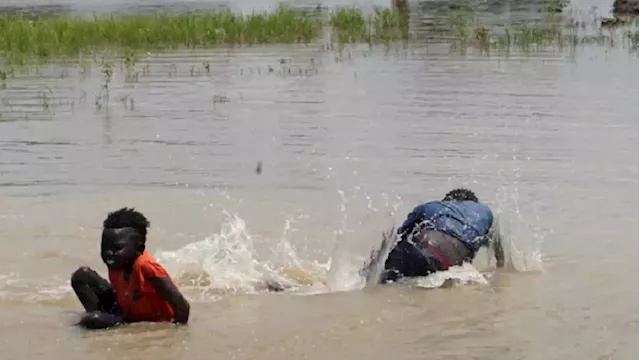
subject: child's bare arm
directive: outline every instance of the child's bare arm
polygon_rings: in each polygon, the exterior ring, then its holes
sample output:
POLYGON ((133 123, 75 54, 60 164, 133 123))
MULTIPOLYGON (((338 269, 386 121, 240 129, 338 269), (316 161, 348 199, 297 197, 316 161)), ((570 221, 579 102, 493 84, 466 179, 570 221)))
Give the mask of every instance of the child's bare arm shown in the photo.
POLYGON ((146 279, 148 280, 162 298, 170 304, 174 312, 175 322, 182 324, 186 324, 188 322, 190 311, 190 305, 178 289, 169 278, 161 277, 151 277, 146 279))

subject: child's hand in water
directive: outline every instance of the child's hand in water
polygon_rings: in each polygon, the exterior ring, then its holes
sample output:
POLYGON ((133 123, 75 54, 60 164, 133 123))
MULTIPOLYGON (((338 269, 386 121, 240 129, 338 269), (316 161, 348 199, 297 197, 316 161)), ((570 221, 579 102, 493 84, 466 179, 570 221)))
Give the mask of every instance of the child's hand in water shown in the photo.
POLYGON ((83 315, 83 316, 77 325, 78 325, 87 329, 103 329, 116 326, 124 323, 123 318, 117 315, 99 311, 95 311, 83 315))

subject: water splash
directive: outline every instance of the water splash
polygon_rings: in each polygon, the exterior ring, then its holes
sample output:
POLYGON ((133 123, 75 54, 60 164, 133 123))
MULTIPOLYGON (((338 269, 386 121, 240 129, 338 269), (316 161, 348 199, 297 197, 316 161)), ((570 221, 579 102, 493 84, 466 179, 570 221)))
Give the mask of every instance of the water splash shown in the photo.
MULTIPOLYGON (((198 294, 202 300, 211 300, 227 293, 253 294, 271 290, 283 290, 306 294, 356 290, 365 286, 365 278, 360 273, 365 258, 346 248, 355 232, 363 226, 363 221, 379 210, 374 203, 372 196, 357 186, 349 193, 338 189, 339 201, 337 211, 339 224, 333 232, 332 247, 325 262, 306 258, 296 250, 289 237, 299 221, 310 218, 305 214, 286 217, 280 239, 267 239, 251 233, 248 224, 237 214, 223 213, 226 217, 219 232, 211 235, 202 240, 194 242, 174 251, 157 251, 155 257, 178 282, 180 286, 198 294), (354 211, 355 202, 359 196, 363 198, 366 209, 364 216, 356 222, 350 214, 354 211)), ((386 209, 391 207, 392 215, 400 205, 392 203, 387 193, 382 198, 386 209)))
MULTIPOLYGON (((402 201, 397 195, 383 193, 378 200, 358 186, 349 191, 337 192, 340 198, 336 213, 339 217, 334 231, 333 248, 318 259, 310 257, 320 249, 306 248, 310 244, 294 234, 305 227, 310 215, 301 212, 285 217, 280 234, 272 238, 265 238, 251 232, 250 225, 236 213, 223 212, 226 218, 218 232, 174 250, 158 250, 154 255, 175 279, 180 287, 192 301, 213 301, 226 294, 255 294, 276 290, 303 295, 357 290, 377 282, 362 271, 369 251, 380 249, 380 242, 364 243, 353 241, 362 231, 380 225, 380 215, 386 214, 393 218, 402 201), (354 244, 365 245, 357 250, 350 247, 354 244)), ((513 271, 537 271, 542 269, 542 257, 539 251, 545 232, 525 220, 537 220, 519 211, 521 202, 518 190, 501 189, 496 195, 498 204, 495 209, 503 235, 507 268, 513 271)), ((76 304, 76 299, 65 276, 46 279, 43 283, 21 278, 17 273, 0 277, 0 299, 7 300, 44 302, 61 301, 65 304, 76 304)), ((451 283, 460 284, 473 283, 486 284, 485 273, 493 272, 493 254, 482 250, 473 263, 416 280, 415 286, 429 288, 446 286, 451 283)), ((378 275, 390 248, 389 245, 373 265, 378 275)))
MULTIPOLYGON (((526 272, 537 272, 544 271, 541 248, 546 235, 551 230, 546 230, 527 221, 527 217, 523 215, 520 202, 520 194, 518 188, 514 187, 513 189, 501 188, 497 195, 497 203, 496 216, 502 237, 505 256, 505 267, 511 271, 526 272)), ((539 217, 537 210, 533 204, 529 204, 529 207, 533 208, 535 218, 539 222, 539 217)))
MULTIPOLYGON (((355 231, 363 225, 361 221, 353 223, 349 216, 352 212, 349 206, 361 194, 364 198, 368 210, 365 217, 378 210, 367 193, 356 187, 351 195, 338 190, 340 201, 338 206, 339 224, 334 232, 334 245, 326 262, 308 259, 298 252, 289 239, 289 235, 295 228, 297 221, 308 219, 308 215, 288 216, 283 225, 282 234, 279 239, 265 239, 251 233, 245 221, 237 214, 224 213, 227 217, 219 233, 189 244, 175 251, 158 251, 156 257, 178 281, 181 287, 187 287, 200 293, 201 299, 207 301, 228 293, 253 294, 271 290, 283 290, 303 294, 312 294, 356 290, 375 283, 387 253, 393 244, 387 240, 392 238, 392 233, 383 233, 384 251, 377 252, 381 244, 371 244, 375 253, 380 253, 374 261, 369 258, 369 270, 373 270, 372 275, 361 270, 367 257, 346 250, 344 246, 355 231), (258 244, 274 244, 261 253, 256 249, 258 244)), ((497 216, 503 236, 507 269, 518 271, 535 271, 542 268, 542 260, 539 250, 539 242, 534 243, 533 249, 525 249, 530 239, 527 234, 537 234, 525 221, 518 209, 518 193, 504 191, 498 194, 497 216), (514 215, 504 211, 515 207, 514 215)), ((446 286, 451 283, 462 284, 470 283, 487 284, 487 280, 482 271, 487 267, 492 268, 494 260, 491 252, 482 250, 471 263, 416 280, 415 286, 428 288, 446 286)), ((394 204, 392 212, 396 211, 398 204, 394 204)), ((389 202, 388 197, 384 197, 383 202, 389 202)))
POLYGON ((471 284, 489 285, 487 278, 472 265, 473 264, 465 263, 460 266, 455 266, 451 267, 446 271, 437 272, 425 277, 422 277, 410 280, 409 283, 414 286, 420 288, 436 288, 453 286, 471 284))
POLYGON ((223 223, 219 233, 211 235, 203 240, 191 243, 175 251, 158 251, 155 255, 158 260, 176 279, 181 286, 198 289, 205 300, 211 296, 227 293, 244 293, 249 294, 270 290, 299 289, 322 283, 322 274, 327 271, 328 265, 302 259, 298 255, 286 237, 295 219, 289 217, 285 222, 283 235, 274 249, 272 256, 261 255, 255 248, 257 237, 250 233, 244 220, 236 214, 225 213, 227 220, 223 223))

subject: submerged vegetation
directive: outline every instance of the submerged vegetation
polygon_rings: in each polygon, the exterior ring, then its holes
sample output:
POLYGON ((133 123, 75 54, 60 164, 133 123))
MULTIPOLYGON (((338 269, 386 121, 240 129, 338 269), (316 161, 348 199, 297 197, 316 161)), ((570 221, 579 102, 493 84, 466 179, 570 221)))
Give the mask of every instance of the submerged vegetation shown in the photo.
POLYGON ((579 23, 557 14, 557 6, 552 6, 541 20, 518 24, 493 24, 483 23, 476 12, 467 8, 453 9, 429 24, 409 31, 408 24, 408 14, 394 9, 378 9, 374 14, 367 16, 357 9, 342 9, 332 15, 331 23, 335 39, 339 42, 362 42, 375 43, 402 39, 431 43, 445 42, 451 44, 452 49, 459 52, 464 52, 470 48, 478 49, 483 52, 519 50, 526 52, 554 48, 573 48, 582 44, 592 44, 610 46, 628 45, 629 49, 638 50, 638 18, 632 19, 620 20, 613 26, 579 23))
MULTIPOLYGON (((400 0, 391 8, 378 8, 370 12, 354 7, 341 8, 328 12, 317 9, 308 13, 283 7, 272 13, 243 15, 230 12, 199 11, 187 13, 134 15, 121 17, 111 16, 75 17, 68 14, 34 17, 15 15, 0 16, 0 93, 9 86, 18 73, 34 71, 39 75, 40 62, 63 62, 59 78, 90 76, 92 64, 97 63, 103 80, 94 98, 96 111, 108 113, 111 105, 120 101, 126 111, 136 111, 136 100, 132 95, 111 91, 112 77, 124 74, 124 83, 134 83, 151 74, 167 74, 172 78, 178 71, 174 63, 168 68, 151 68, 150 52, 183 48, 205 48, 242 46, 260 44, 313 44, 320 51, 337 51, 335 62, 342 61, 360 53, 369 57, 375 44, 382 44, 386 53, 414 44, 419 47, 437 45, 441 50, 443 45, 455 53, 506 54, 513 51, 528 53, 538 51, 573 49, 583 44, 638 49, 638 19, 633 17, 604 22, 595 18, 587 24, 573 21, 557 10, 565 4, 565 0, 545 0, 543 11, 525 21, 496 23, 495 18, 469 6, 451 6, 441 7, 428 14, 416 14, 400 0), (366 46, 348 46, 361 43, 366 46)), ((292 64, 285 58, 264 66, 238 69, 239 75, 312 76, 318 73, 313 57, 308 65, 292 64)), ((50 91, 40 91, 35 101, 44 113, 52 113, 68 106, 74 112, 75 106, 87 102, 86 93, 68 103, 56 98, 50 91)), ((189 65, 189 76, 212 76, 209 61, 189 65)), ((231 100, 225 94, 214 94, 211 100, 213 108, 231 100)), ((11 109, 9 98, 5 96, 0 102, 0 109, 11 109)))
MULTIPOLYGON (((230 12, 198 12, 169 14, 93 17, 86 18, 68 16, 28 18, 20 15, 0 15, 0 53, 9 62, 25 62, 31 59, 48 59, 96 53, 105 50, 116 50, 127 62, 135 62, 137 52, 187 47, 195 48, 273 43, 311 43, 319 39, 326 28, 330 30, 332 43, 386 43, 398 40, 423 42, 442 41, 450 42, 453 48, 462 52, 471 46, 485 52, 495 49, 506 50, 515 47, 525 50, 533 50, 550 46, 575 46, 582 43, 610 44, 614 42, 614 30, 601 28, 594 34, 579 36, 580 24, 564 19, 558 20, 558 8, 564 6, 567 1, 549 0, 548 20, 514 26, 497 26, 482 23, 474 11, 465 7, 451 9, 440 21, 429 26, 410 26, 407 7, 379 8, 370 14, 356 8, 342 8, 327 14, 319 11, 309 12, 298 11, 282 6, 272 13, 243 15, 230 12)), ((623 39, 628 39, 631 46, 637 48, 637 20, 633 30, 627 30, 623 39)), ((7 77, 1 71, 0 77, 7 77)))

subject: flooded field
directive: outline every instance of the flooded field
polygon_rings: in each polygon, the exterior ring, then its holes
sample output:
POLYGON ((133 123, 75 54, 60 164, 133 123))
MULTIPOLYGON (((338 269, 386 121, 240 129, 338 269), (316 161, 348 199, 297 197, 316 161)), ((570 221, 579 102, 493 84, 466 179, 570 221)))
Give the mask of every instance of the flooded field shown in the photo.
MULTIPOLYGON (((381 33, 395 38, 338 43, 338 32, 363 35, 356 16, 322 27, 307 42, 244 44, 139 51, 116 47, 77 59, 55 54, 45 59, 3 63, 0 80, 0 346, 7 358, 41 359, 355 359, 633 359, 638 357, 638 150, 638 71, 637 28, 600 29, 598 16, 606 16, 610 4, 583 2, 569 5, 560 13, 547 11, 544 3, 524 6, 518 1, 476 3, 470 12, 454 11, 435 2, 409 2, 407 17, 381 33), (101 224, 108 211, 133 205, 151 220, 148 248, 170 272, 193 305, 189 327, 142 324, 107 332, 84 332, 72 326, 82 310, 69 285, 69 274, 80 265, 89 265, 106 275, 98 253, 101 224), (418 286, 365 286, 357 272, 371 249, 379 244, 381 233, 400 221, 419 202, 440 198, 452 187, 467 186, 496 211, 508 242, 508 267, 497 271, 482 252, 473 264, 448 274, 457 285, 442 287, 443 277, 424 278, 418 286), (265 278, 292 284, 292 290, 277 294, 264 292, 265 278), (563 16, 577 19, 572 25, 550 26, 563 16)), ((276 3, 251 1, 174 3, 109 1, 45 2, 58 14, 121 13, 193 8, 274 11, 276 3)), ((326 22, 335 6, 352 4, 335 0, 327 2, 290 2, 296 8, 317 11, 326 22)), ((363 14, 373 14, 373 4, 389 8, 389 2, 360 2, 363 14)), ((20 2, 3 0, 0 7, 14 7, 20 2)))

